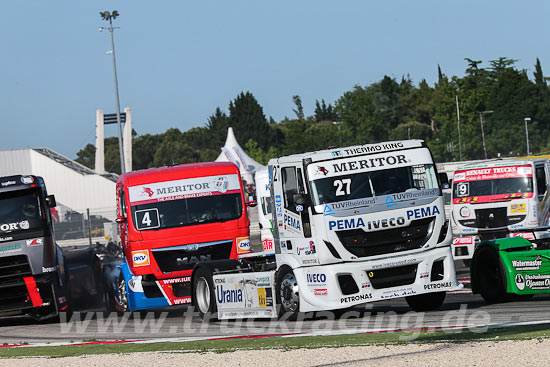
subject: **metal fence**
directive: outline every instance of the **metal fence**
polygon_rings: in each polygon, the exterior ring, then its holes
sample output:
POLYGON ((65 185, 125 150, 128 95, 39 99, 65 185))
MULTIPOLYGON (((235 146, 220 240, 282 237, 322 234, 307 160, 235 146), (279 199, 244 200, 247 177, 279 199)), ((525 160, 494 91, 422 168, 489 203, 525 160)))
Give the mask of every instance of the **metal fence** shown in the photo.
POLYGON ((61 211, 54 220, 54 226, 56 241, 61 246, 76 246, 89 245, 97 242, 106 243, 105 232, 104 228, 106 223, 113 223, 113 219, 116 215, 114 206, 113 208, 92 208, 82 212, 70 210, 61 211))

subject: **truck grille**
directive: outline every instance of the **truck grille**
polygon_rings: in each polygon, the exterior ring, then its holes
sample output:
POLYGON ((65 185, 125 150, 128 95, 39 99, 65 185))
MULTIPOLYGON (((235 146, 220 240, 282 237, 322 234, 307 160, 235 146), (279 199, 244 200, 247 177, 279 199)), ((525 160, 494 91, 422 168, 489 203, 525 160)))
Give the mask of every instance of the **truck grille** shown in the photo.
POLYGON ((336 231, 336 234, 347 251, 358 257, 365 257, 397 252, 406 251, 420 248, 428 241, 432 234, 435 217, 426 218, 412 221, 408 227, 403 227, 371 232, 366 232, 360 229, 336 231))
POLYGON ((483 229, 500 228, 515 224, 525 220, 526 215, 519 215, 507 216, 507 207, 501 207, 499 208, 495 208, 479 209, 475 210, 476 218, 474 219, 459 220, 459 223, 464 226, 469 227, 483 229))
POLYGON ((224 241, 204 243, 185 245, 151 250, 155 259, 161 271, 165 274, 177 271, 190 270, 198 263, 208 261, 230 259, 233 243, 232 239, 228 241, 224 241))
POLYGON ((16 256, 0 257, 0 312, 22 310, 29 308, 33 308, 32 304, 28 299, 28 292, 23 277, 32 276, 32 272, 26 255, 18 255, 16 256))

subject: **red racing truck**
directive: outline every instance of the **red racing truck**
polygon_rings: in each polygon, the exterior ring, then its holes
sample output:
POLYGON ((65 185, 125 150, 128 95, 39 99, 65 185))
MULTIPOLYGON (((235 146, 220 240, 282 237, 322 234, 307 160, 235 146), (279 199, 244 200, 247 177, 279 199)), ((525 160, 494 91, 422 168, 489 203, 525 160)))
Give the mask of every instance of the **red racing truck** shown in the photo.
POLYGON ((191 303, 192 288, 191 277, 194 267, 199 263, 233 259, 250 252, 249 224, 242 184, 237 166, 232 163, 208 162, 142 170, 121 175, 117 183, 117 207, 119 230, 124 257, 110 283, 110 308, 119 311, 131 311, 191 303))

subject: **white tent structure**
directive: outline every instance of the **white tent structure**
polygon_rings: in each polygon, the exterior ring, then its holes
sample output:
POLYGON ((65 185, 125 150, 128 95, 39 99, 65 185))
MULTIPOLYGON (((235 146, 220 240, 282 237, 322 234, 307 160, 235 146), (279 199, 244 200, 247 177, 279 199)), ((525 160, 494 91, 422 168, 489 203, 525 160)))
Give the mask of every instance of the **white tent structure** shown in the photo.
POLYGON ((237 142, 232 128, 229 126, 226 140, 224 145, 221 149, 222 151, 215 161, 218 162, 234 162, 239 168, 241 176, 249 184, 254 184, 254 173, 259 169, 265 167, 247 155, 237 142))

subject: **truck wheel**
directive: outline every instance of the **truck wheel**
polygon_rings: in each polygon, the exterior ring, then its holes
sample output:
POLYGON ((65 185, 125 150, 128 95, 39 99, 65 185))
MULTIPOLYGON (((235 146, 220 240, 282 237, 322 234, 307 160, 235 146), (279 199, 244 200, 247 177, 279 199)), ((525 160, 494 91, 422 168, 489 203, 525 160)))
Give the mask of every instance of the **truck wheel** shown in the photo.
POLYGON ((279 313, 279 317, 288 316, 288 320, 296 320, 299 313, 299 291, 297 281, 293 272, 290 267, 285 266, 280 269, 277 278, 276 293, 279 306, 280 304, 279 313))
POLYGON ((434 293, 429 293, 406 297, 406 301, 411 309, 416 312, 421 312, 438 310, 444 302, 446 296, 446 292, 432 292, 434 293))
MULTIPOLYGON (((207 315, 212 315, 214 315, 217 311, 217 307, 215 297, 215 289, 213 285, 212 273, 205 267, 200 267, 193 273, 192 296, 193 304, 198 311, 201 318, 205 319, 207 315)), ((211 320, 210 316, 207 318, 211 320)))
POLYGON ((124 278, 122 274, 118 277, 115 301, 115 308, 118 313, 123 313, 129 311, 127 286, 124 278))
POLYGON ((498 252, 494 249, 490 247, 485 247, 480 249, 475 258, 472 265, 472 282, 475 279, 479 292, 485 301, 489 303, 496 303, 504 300, 506 294, 505 291, 505 278, 503 278, 503 269, 500 263, 498 252))

